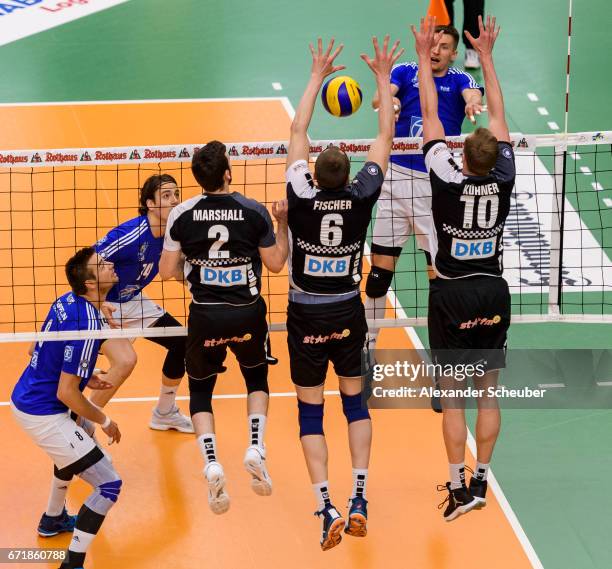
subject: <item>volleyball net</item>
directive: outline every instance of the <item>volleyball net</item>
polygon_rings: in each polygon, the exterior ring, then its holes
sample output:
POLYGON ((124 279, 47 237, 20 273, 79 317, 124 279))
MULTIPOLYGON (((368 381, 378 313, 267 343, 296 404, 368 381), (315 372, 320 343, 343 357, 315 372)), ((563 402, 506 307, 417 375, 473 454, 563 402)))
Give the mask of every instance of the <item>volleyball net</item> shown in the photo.
MULTIPOLYGON (((183 201, 201 192, 191 173, 190 162, 197 145, 180 146, 12 151, 0 151, 0 341, 29 341, 47 338, 40 330, 53 300, 69 290, 64 271, 65 262, 81 247, 91 246, 119 224, 138 215, 139 190, 146 179, 155 174, 171 174, 177 181, 183 201)), ((549 135, 511 135, 516 155, 517 177, 503 238, 504 275, 512 292, 512 317, 515 322, 567 321, 572 322, 612 322, 612 131, 549 135)), ((232 169, 232 189, 271 207, 271 203, 285 197, 284 176, 287 142, 227 143, 232 169)), ((385 319, 375 323, 387 326, 426 325, 428 286, 424 256, 415 246, 413 236, 409 238, 398 262, 385 319)), ((283 329, 286 315, 288 280, 287 273, 271 274, 264 269, 262 282, 272 330, 283 329)), ((191 296, 180 283, 155 279, 144 292, 184 324, 191 296)), ((363 165, 371 141, 367 140, 311 141, 311 159, 332 143, 348 154, 355 172, 363 165)), ((126 329, 86 333, 103 337, 125 336, 130 337, 177 333, 177 329, 126 329)), ((393 154, 420 154, 422 139, 395 139, 393 154)), ((464 137, 450 137, 447 141, 460 160, 464 137)), ((368 261, 364 265, 363 291, 369 267, 368 261)))

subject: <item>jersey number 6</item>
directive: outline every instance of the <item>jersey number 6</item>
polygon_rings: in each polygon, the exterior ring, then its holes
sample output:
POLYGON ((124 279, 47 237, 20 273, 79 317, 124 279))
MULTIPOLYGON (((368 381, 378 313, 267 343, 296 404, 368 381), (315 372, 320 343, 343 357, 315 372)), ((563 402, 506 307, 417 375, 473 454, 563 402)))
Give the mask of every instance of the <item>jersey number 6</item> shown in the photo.
POLYGON ((342 240, 342 231, 341 227, 343 223, 342 215, 338 214, 325 214, 321 220, 320 239, 322 244, 328 246, 338 246, 342 240))

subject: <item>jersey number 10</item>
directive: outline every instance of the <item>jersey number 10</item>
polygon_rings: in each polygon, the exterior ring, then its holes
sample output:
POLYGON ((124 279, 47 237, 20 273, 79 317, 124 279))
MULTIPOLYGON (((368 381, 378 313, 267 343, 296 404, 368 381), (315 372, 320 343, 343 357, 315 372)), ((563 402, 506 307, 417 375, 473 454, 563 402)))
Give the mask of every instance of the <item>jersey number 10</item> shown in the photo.
POLYGON ((462 195, 460 199, 465 205, 463 223, 463 229, 472 229, 474 220, 474 210, 477 209, 476 223, 478 228, 489 229, 495 226, 498 214, 499 200, 497 195, 484 196, 462 195))

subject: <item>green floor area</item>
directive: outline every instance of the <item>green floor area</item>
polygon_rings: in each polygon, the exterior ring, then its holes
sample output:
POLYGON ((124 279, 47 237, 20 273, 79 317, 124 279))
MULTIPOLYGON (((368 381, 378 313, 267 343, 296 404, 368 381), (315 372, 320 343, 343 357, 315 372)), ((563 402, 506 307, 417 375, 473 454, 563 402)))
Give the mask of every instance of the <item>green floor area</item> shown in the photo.
MULTIPOLYGON (((317 104, 310 135, 315 138, 369 138, 376 133, 376 115, 368 109, 375 81, 358 53, 371 51, 371 36, 387 33, 402 40, 408 60, 414 58, 409 27, 426 9, 427 1, 382 0, 368 7, 345 1, 297 3, 266 1, 203 2, 199 0, 133 0, 117 7, 0 48, 3 80, 0 84, 0 102, 287 96, 295 108, 308 77, 311 61, 307 45, 318 36, 335 37, 346 45, 339 62, 347 65, 347 73, 359 81, 364 93, 364 107, 349 119, 333 119, 317 104), (282 83, 281 92, 273 90, 272 82, 282 83)), ((612 412, 605 410, 507 411, 493 466, 506 495, 546 569, 609 568, 612 550, 608 529, 612 498, 606 491, 612 472, 612 412)), ((555 0, 517 0, 509 2, 487 0, 487 7, 496 14, 503 28, 495 53, 512 131, 550 133, 549 121, 564 127, 568 2, 555 0), (529 100, 527 93, 536 93, 539 102, 529 100), (539 113, 537 107, 547 107, 548 117, 539 113)), ((609 95, 612 85, 608 71, 612 42, 609 0, 574 0, 574 14, 569 131, 599 131, 612 129, 609 95)), ((567 161, 567 190, 569 203, 582 211, 582 218, 604 250, 612 254, 612 208, 604 208, 604 198, 612 199, 612 157, 609 146, 582 150, 582 161, 567 161), (596 174, 584 176, 579 167, 586 166, 596 174), (591 183, 599 182, 605 190, 595 191, 591 183)), ((611 347, 612 325, 546 324, 513 325, 509 340, 510 348, 611 347)), ((421 256, 408 247, 399 267, 398 296, 409 315, 424 314, 427 292, 421 256)), ((461 2, 457 2, 458 21, 462 19, 461 2)), ((426 330, 417 331, 426 343, 426 330)))

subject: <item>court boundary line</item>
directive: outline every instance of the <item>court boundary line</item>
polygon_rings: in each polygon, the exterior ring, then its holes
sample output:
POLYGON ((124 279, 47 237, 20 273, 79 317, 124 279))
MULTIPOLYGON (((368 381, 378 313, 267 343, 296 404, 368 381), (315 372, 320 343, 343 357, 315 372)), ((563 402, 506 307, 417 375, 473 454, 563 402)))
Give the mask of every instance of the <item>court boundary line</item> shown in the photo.
MULTIPOLYGON (((150 402, 154 402, 158 401, 159 397, 158 395, 154 396, 112 398, 109 403, 127 403, 150 402)), ((248 395, 247 393, 240 393, 236 394, 223 394, 213 395, 213 400, 225 400, 246 399, 248 395)), ((272 397, 281 398, 296 397, 296 392, 270 392, 268 396, 272 397)), ((323 392, 325 396, 340 396, 340 390, 327 390, 323 392)), ((189 401, 190 397, 188 396, 177 396, 176 401, 189 401)), ((0 401, 0 407, 10 407, 11 401, 0 401)))
POLYGON ((105 105, 152 104, 196 103, 244 102, 251 101, 279 101, 287 110, 291 118, 292 116, 289 111, 291 104, 287 97, 272 96, 270 97, 236 97, 169 99, 151 99, 115 100, 69 101, 54 101, 32 102, 4 103, 0 103, 0 108, 11 107, 34 107, 57 106, 82 106, 105 105), (285 107, 287 102, 289 107, 285 107))

